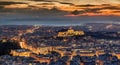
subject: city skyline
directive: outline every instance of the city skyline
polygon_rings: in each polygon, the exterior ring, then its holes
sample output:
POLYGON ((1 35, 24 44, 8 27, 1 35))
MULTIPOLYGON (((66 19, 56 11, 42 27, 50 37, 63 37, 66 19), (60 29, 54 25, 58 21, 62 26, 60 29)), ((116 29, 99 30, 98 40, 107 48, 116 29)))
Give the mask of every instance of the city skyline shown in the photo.
POLYGON ((0 59, 1 65, 30 65, 28 64, 35 65, 120 65, 120 41, 120 24, 102 23, 89 23, 82 26, 46 26, 26 25, 4 25, 0 26, 0 50, 0 59))
POLYGON ((0 65, 120 65, 120 0, 0 0, 0 65))

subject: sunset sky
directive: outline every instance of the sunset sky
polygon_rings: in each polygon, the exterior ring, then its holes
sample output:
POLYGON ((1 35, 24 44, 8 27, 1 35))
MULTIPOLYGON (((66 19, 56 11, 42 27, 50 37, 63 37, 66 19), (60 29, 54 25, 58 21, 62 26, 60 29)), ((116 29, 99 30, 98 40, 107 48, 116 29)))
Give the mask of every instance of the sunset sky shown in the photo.
POLYGON ((107 16, 111 15, 120 16, 120 0, 0 0, 0 13, 20 13, 22 12, 28 14, 32 14, 36 12, 36 11, 42 15, 54 14, 58 15, 69 16, 97 16, 106 15, 104 16, 108 15, 107 16), (51 11, 49 12, 48 12, 46 11, 51 11), (54 12, 50 12, 52 11, 54 12), (55 13, 56 12, 58 13, 55 13), (46 14, 47 13, 49 14, 46 14))
POLYGON ((42 2, 57 2, 70 3, 77 5, 88 4, 96 4, 94 5, 103 4, 119 4, 120 2, 120 0, 2 0, 0 1, 5 1, 18 2, 22 2, 30 4, 36 4, 42 2))

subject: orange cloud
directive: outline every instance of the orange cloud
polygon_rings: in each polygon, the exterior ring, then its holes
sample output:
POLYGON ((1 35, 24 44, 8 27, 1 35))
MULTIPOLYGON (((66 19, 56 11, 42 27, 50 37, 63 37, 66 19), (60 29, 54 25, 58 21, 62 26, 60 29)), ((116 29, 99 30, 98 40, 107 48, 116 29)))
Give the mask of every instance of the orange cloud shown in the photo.
POLYGON ((19 3, 15 4, 5 5, 4 8, 25 8, 38 9, 38 10, 44 8, 48 9, 52 9, 54 7, 58 9, 58 10, 65 11, 71 14, 65 15, 66 16, 107 16, 111 15, 120 16, 120 6, 118 5, 109 4, 111 5, 107 4, 101 5, 73 5, 57 2, 30 2, 26 4, 17 4, 19 3), (73 13, 73 15, 71 12, 75 11, 76 10, 79 12, 76 14, 73 13))
POLYGON ((101 13, 85 13, 76 15, 72 14, 64 15, 65 16, 71 17, 80 16, 120 16, 120 12, 116 13, 110 12, 112 13, 108 12, 110 13, 103 12, 101 13))
POLYGON ((10 4, 12 5, 7 5, 3 7, 5 8, 28 8, 28 5, 26 4, 10 4))

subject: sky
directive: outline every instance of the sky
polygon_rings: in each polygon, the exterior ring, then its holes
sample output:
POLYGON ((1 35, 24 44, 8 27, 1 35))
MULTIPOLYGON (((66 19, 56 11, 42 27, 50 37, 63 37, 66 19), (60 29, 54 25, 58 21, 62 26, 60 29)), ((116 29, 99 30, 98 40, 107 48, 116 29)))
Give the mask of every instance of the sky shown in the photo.
POLYGON ((38 2, 45 2, 49 1, 50 2, 58 2, 71 3, 78 5, 83 4, 97 4, 95 5, 102 4, 119 4, 120 2, 120 0, 0 0, 3 1, 7 1, 20 2, 27 2, 31 3, 38 2))
POLYGON ((0 14, 8 14, 6 15, 10 14, 14 15, 15 14, 20 14, 35 15, 36 17, 39 16, 38 17, 42 15, 43 17, 46 16, 52 15, 61 16, 112 16, 110 15, 114 16, 112 15, 116 16, 120 16, 120 0, 0 0, 0 14), (38 13, 39 15, 37 15, 38 13))

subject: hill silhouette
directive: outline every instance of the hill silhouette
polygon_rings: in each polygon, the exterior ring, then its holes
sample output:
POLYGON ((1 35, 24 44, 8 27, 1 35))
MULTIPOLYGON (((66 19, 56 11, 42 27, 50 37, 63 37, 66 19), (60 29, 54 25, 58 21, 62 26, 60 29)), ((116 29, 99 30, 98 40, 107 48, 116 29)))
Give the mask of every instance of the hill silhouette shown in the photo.
POLYGON ((20 47, 18 42, 13 42, 9 41, 5 42, 0 41, 0 56, 3 55, 9 55, 11 50, 18 49, 22 48, 20 47))

